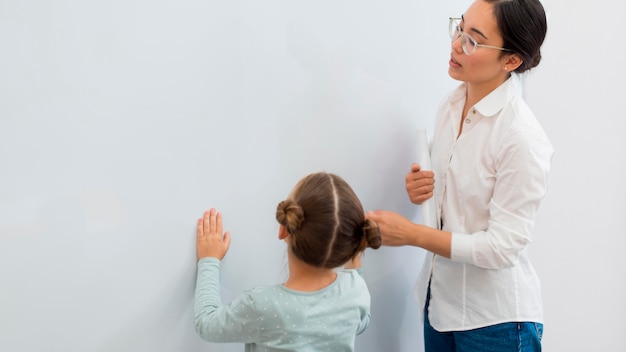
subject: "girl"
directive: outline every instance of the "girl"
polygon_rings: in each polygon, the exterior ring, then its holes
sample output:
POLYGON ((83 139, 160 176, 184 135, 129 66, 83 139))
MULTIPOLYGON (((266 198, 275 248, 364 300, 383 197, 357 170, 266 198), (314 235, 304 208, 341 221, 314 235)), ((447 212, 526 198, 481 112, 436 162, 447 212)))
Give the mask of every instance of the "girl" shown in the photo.
POLYGON ((368 213, 367 217, 379 224, 385 245, 413 245, 429 250, 416 287, 416 299, 424 308, 424 334, 426 351, 471 351, 475 352, 540 351, 543 326, 543 316, 539 280, 529 260, 526 246, 531 242, 533 225, 540 202, 546 193, 548 176, 553 149, 542 128, 520 94, 518 75, 536 66, 541 59, 540 51, 547 29, 544 9, 538 0, 476 0, 461 17, 450 19, 451 53, 448 72, 451 77, 463 83, 444 100, 438 111, 431 150, 433 171, 422 171, 415 163, 406 177, 406 188, 411 202, 419 204, 435 195, 440 230, 416 224, 393 212, 379 211, 368 213))
POLYGON ((247 351, 353 351, 355 336, 363 332, 368 325, 370 316, 370 296, 365 282, 356 269, 360 267, 360 256, 366 247, 379 248, 382 239, 374 222, 365 219, 361 203, 349 185, 341 177, 327 173, 314 173, 300 180, 288 198, 277 205, 276 218, 280 224, 278 237, 288 244, 289 277, 285 283, 267 287, 258 287, 248 291, 227 305, 222 306, 219 291, 219 266, 229 247, 230 237, 228 232, 222 234, 222 217, 215 209, 205 212, 203 218, 198 220, 197 231, 198 271, 195 299, 195 328, 200 337, 213 342, 244 342, 247 351), (345 270, 334 270, 347 263, 345 270))

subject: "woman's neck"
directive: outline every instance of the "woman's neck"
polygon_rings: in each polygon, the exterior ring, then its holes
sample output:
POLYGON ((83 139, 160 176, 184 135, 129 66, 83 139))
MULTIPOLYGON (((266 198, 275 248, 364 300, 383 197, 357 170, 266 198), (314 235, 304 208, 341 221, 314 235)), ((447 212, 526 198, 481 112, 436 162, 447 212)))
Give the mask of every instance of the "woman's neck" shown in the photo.
POLYGON ((510 74, 506 73, 507 74, 503 74, 497 78, 483 83, 467 83, 466 103, 465 101, 463 119, 465 117, 469 108, 473 106, 497 88, 501 85, 508 79, 510 74))
POLYGON ((509 74, 505 74, 507 75, 503 75, 501 80, 495 80, 485 83, 481 84, 477 83, 468 83, 467 86, 466 98, 465 103, 463 109, 461 118, 459 122, 459 131, 457 136, 457 140, 460 137, 463 131, 463 122, 466 118, 468 114, 470 108, 472 107, 498 87, 508 79, 509 74))

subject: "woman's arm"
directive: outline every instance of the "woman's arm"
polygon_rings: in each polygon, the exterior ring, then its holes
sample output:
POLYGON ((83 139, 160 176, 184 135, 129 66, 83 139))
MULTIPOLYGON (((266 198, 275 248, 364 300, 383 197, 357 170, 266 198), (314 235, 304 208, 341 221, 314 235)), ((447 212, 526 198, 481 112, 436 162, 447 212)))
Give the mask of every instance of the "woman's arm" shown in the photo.
POLYGON ((383 245, 392 246, 401 246, 408 245, 422 248, 449 259, 451 255, 451 245, 452 233, 435 229, 422 225, 413 223, 400 214, 389 211, 378 210, 367 212, 366 218, 373 220, 378 224, 381 233, 383 245))

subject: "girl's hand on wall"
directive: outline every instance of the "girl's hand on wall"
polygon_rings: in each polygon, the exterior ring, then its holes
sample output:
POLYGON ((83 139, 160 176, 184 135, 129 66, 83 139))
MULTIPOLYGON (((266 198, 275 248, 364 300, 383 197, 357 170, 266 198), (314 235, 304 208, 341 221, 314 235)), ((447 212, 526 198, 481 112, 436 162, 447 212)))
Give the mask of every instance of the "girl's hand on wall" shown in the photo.
POLYGON ((202 218, 199 219, 197 225, 197 252, 198 260, 207 257, 213 257, 222 260, 228 250, 230 243, 230 236, 229 232, 222 233, 222 215, 213 208, 209 211, 205 211, 202 218))

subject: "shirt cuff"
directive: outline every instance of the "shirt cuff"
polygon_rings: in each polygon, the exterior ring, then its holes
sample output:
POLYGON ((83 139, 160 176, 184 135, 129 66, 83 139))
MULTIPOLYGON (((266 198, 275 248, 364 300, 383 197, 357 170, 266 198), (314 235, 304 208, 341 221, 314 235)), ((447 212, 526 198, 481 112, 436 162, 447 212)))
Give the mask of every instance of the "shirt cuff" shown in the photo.
POLYGON ((451 244, 451 260, 459 262, 470 263, 474 263, 473 252, 473 240, 472 235, 468 234, 456 233, 452 233, 451 244))
POLYGON ((204 263, 211 264, 215 264, 219 265, 221 261, 219 259, 212 257, 203 257, 205 258, 201 258, 198 262, 198 265, 200 265, 204 263))

